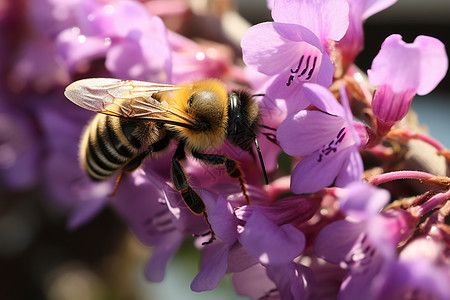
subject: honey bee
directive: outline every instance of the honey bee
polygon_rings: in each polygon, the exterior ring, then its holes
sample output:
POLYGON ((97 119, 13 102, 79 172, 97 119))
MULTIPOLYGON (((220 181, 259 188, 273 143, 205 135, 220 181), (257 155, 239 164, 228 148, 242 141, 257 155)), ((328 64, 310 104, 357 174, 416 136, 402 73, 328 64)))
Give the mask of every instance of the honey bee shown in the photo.
POLYGON ((227 92, 225 85, 217 79, 206 79, 183 85, 171 85, 140 81, 103 78, 92 78, 76 81, 67 87, 64 94, 71 101, 81 107, 98 113, 88 125, 81 137, 79 156, 81 165, 92 179, 96 181, 105 180, 120 172, 116 185, 116 189, 123 174, 131 172, 138 168, 147 156, 166 149, 172 140, 176 140, 178 144, 172 158, 171 177, 174 187, 180 194, 189 209, 196 215, 203 214, 211 233, 210 243, 215 237, 208 219, 205 204, 189 184, 187 177, 180 162, 186 158, 185 147, 197 159, 208 165, 222 165, 230 177, 238 179, 242 190, 248 202, 250 201, 244 185, 244 175, 238 162, 223 155, 201 153, 209 148, 220 147, 227 140, 253 155, 252 145, 255 144, 266 183, 268 182, 259 146, 256 137, 260 115, 258 104, 248 92, 242 91, 227 92))

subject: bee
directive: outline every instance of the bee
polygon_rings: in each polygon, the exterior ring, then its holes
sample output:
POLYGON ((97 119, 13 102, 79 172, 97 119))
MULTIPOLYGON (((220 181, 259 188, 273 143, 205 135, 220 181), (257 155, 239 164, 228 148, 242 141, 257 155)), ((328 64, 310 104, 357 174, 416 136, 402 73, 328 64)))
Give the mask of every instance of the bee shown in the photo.
POLYGON ((123 174, 135 171, 147 156, 165 150, 173 139, 177 141, 177 146, 171 161, 171 177, 174 187, 180 194, 187 207, 196 215, 203 215, 209 227, 211 235, 210 242, 216 238, 208 220, 205 203, 189 184, 188 179, 180 162, 186 158, 186 147, 192 156, 208 165, 220 165, 224 167, 228 175, 239 180, 241 189, 248 203, 250 202, 244 183, 244 175, 238 162, 223 155, 201 153, 209 148, 221 147, 226 140, 253 155, 252 144, 256 146, 266 185, 268 181, 256 135, 260 118, 260 113, 258 105, 247 91, 234 91, 229 93, 221 81, 214 79, 206 79, 183 85, 160 84, 141 81, 106 78, 92 78, 76 81, 67 87, 64 94, 72 102, 85 109, 98 113, 87 126, 81 138, 79 156, 81 166, 94 181, 103 181, 120 172, 115 189, 117 188, 123 174))

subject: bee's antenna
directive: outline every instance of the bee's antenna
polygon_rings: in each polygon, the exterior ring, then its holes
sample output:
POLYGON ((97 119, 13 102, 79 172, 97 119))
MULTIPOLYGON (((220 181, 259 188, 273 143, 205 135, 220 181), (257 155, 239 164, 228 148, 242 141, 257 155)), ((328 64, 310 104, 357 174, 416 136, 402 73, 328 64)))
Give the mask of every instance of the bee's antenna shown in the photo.
POLYGON ((267 174, 266 172, 264 163, 260 148, 257 139, 255 135, 254 142, 254 143, 256 147, 260 162, 263 173, 264 174, 265 182, 266 186, 269 183, 267 174))

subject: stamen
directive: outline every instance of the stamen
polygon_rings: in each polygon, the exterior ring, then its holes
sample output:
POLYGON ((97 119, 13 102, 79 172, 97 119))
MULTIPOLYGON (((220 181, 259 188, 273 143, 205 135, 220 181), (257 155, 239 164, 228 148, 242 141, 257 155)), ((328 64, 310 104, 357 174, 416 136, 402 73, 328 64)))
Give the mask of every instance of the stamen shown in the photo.
POLYGON ((313 65, 310 71, 309 72, 307 77, 306 80, 309 80, 311 78, 315 68, 317 60, 317 57, 315 57, 313 63, 313 65))
MULTIPOLYGON (((296 70, 295 71, 291 69, 291 71, 290 69, 291 73, 297 73, 299 70, 301 66, 302 62, 304 58, 304 55, 302 55, 300 59, 296 70)), ((309 58, 308 59, 309 61, 309 58)))
POLYGON ((300 77, 305 74, 308 69, 310 60, 311 57, 309 55, 306 62, 306 66, 305 68, 301 73, 299 76, 300 77))

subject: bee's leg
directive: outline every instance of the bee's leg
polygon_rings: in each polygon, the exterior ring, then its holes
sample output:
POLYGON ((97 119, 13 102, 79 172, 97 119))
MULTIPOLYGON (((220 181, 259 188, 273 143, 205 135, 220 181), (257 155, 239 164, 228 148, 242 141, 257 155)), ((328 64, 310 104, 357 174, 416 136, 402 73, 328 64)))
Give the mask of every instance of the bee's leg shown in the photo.
POLYGON ((131 159, 122 169, 120 174, 117 179, 113 190, 108 196, 111 197, 115 196, 115 195, 122 180, 126 173, 131 173, 141 165, 143 160, 152 152, 151 148, 149 147, 148 149, 131 159))
POLYGON ((168 145, 171 139, 171 135, 166 135, 165 137, 151 145, 144 151, 139 154, 133 158, 123 167, 119 176, 116 181, 115 186, 113 190, 108 196, 113 197, 116 193, 119 186, 123 178, 126 173, 130 173, 137 169, 141 165, 143 161, 150 153, 164 150, 168 145))
POLYGON ((184 150, 184 143, 180 142, 174 155, 172 159, 172 171, 171 169, 172 180, 176 190, 180 193, 184 201, 187 206, 194 214, 198 215, 203 214, 203 215, 208 226, 211 234, 210 240, 202 244, 208 244, 215 240, 215 235, 208 218, 206 211, 206 207, 203 201, 200 197, 190 186, 188 182, 184 171, 179 161, 182 160, 186 157, 184 150))
POLYGON ((243 193, 246 200, 247 204, 250 204, 250 200, 245 184, 244 174, 238 162, 223 155, 213 154, 203 154, 198 152, 192 151, 192 155, 196 158, 202 161, 207 164, 212 165, 223 165, 228 175, 233 178, 237 178, 239 181, 241 190, 243 193))
POLYGON ((125 174, 124 172, 121 172, 116 180, 115 186, 114 187, 111 193, 108 194, 108 197, 114 197, 123 178, 125 174))

